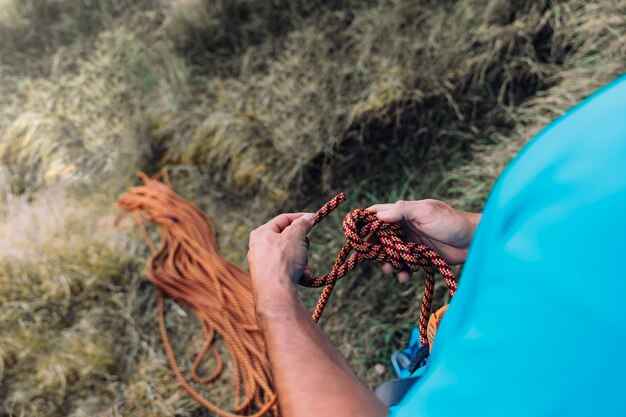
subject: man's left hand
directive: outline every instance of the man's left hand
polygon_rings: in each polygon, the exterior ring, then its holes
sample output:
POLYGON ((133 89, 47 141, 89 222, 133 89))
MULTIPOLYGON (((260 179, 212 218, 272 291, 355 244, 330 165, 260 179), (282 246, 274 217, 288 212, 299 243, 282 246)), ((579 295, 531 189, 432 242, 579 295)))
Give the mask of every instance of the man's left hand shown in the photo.
POLYGON ((278 216, 253 231, 250 235, 248 258, 250 267, 257 311, 269 307, 277 300, 274 296, 278 292, 289 290, 298 282, 303 275, 308 278, 313 277, 313 269, 307 265, 307 256, 308 242, 306 235, 311 229, 313 225, 313 215, 309 213, 287 213, 278 216))

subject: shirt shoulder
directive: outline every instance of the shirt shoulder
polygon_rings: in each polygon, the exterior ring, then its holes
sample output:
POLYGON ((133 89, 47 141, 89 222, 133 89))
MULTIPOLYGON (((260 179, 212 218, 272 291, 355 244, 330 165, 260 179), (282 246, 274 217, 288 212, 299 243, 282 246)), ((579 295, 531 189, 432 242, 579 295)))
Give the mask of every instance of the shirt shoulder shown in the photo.
POLYGON ((488 200, 463 273, 459 288, 439 328, 428 370, 403 401, 391 410, 393 416, 532 416, 559 415, 577 416, 600 415, 616 416, 626 415, 626 404, 620 398, 621 376, 626 373, 626 358, 620 353, 626 342, 626 304, 622 301, 626 290, 622 262, 626 221, 622 218, 626 212, 626 77, 622 77, 595 94, 551 124, 532 140, 509 165, 496 184, 488 200), (589 352, 601 353, 590 357, 589 352))

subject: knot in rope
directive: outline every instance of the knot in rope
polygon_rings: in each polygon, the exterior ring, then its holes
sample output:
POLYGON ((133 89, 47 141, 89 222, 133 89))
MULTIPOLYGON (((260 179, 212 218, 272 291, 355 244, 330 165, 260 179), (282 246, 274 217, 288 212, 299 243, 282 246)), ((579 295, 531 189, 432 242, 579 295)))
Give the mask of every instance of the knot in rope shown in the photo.
MULTIPOLYGON (((315 321, 319 320, 337 281, 366 260, 381 263, 390 263, 395 269, 414 272, 423 269, 425 273, 425 286, 419 322, 420 340, 423 345, 427 343, 426 331, 433 297, 435 271, 439 271, 453 296, 457 288, 457 282, 448 264, 437 252, 425 245, 408 241, 403 227, 398 223, 389 223, 378 219, 376 213, 365 209, 356 209, 347 214, 343 222, 343 230, 346 240, 339 252, 331 272, 325 275, 309 279, 301 278, 300 284, 307 287, 325 287, 312 316, 315 321)), ((318 223, 338 206, 345 201, 345 195, 339 194, 321 208, 314 216, 314 224, 318 223)))

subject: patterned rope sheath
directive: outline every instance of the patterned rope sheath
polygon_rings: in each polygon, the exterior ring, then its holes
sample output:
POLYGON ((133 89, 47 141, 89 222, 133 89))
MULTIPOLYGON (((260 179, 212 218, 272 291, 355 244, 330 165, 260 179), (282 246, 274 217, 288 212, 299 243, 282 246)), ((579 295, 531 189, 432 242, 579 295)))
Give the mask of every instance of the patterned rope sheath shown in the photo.
MULTIPOLYGON (((343 231, 346 237, 346 242, 342 245, 331 272, 325 275, 307 280, 302 278, 299 283, 304 286, 313 288, 324 287, 322 293, 312 316, 314 322, 318 321, 338 280, 354 269, 361 263, 367 260, 383 263, 389 263, 397 270, 416 271, 422 268, 425 272, 425 285, 419 321, 420 341, 422 345, 428 344, 427 335, 427 329, 434 289, 435 270, 439 270, 453 297, 457 287, 457 282, 450 268, 437 252, 422 244, 407 242, 403 227, 397 223, 390 223, 379 220, 374 212, 363 209, 356 209, 347 214, 343 222, 343 231), (371 236, 376 237, 379 243, 373 243, 367 239, 371 236), (353 250, 354 254, 350 255, 353 250)), ((314 224, 318 223, 346 200, 346 196, 342 193, 333 198, 314 214, 314 224)))

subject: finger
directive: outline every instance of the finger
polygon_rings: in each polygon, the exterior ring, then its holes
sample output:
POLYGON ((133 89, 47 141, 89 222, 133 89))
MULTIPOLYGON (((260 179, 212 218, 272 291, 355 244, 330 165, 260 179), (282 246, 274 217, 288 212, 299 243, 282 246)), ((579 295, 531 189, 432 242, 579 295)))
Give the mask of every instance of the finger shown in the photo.
POLYGON ((391 275, 393 272, 393 268, 391 264, 389 263, 384 263, 382 266, 382 270, 385 275, 391 275))
POLYGON ((377 212, 377 217, 381 220, 392 223, 396 223, 405 220, 409 220, 410 216, 409 212, 410 205, 407 201, 400 200, 387 209, 383 210, 377 212))
POLYGON ((368 207, 367 210, 377 213, 381 211, 389 210, 393 205, 393 203, 386 203, 384 204, 378 204, 368 207))
POLYGON ((296 219, 287 227, 284 230, 285 233, 293 234, 293 235, 304 239, 307 233, 312 229, 313 225, 313 213, 306 213, 296 219))
POLYGON ((405 271, 400 271, 397 273, 397 277, 398 281, 404 284, 409 282, 411 275, 409 272, 405 271))
POLYGON ((297 219, 301 217, 307 213, 286 213, 279 215, 269 221, 260 227, 268 228, 277 233, 280 233, 297 219))
POLYGON ((311 279, 313 278, 315 273, 313 268, 309 265, 306 265, 303 271, 303 277, 306 279, 311 279))

